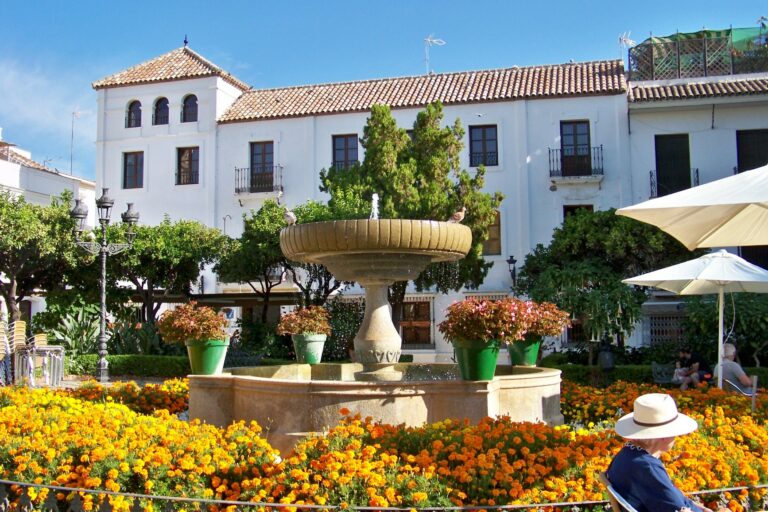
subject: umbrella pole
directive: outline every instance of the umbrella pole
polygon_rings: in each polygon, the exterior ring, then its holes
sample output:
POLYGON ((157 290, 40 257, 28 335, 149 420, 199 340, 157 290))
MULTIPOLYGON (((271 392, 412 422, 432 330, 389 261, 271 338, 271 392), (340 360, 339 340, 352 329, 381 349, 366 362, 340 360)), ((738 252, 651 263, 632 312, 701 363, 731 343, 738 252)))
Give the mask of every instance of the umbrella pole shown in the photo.
POLYGON ((722 285, 719 290, 718 297, 719 320, 718 329, 718 349, 717 372, 717 376, 718 388, 722 389, 722 368, 723 346, 723 341, 724 332, 723 334, 724 318, 724 288, 722 285))

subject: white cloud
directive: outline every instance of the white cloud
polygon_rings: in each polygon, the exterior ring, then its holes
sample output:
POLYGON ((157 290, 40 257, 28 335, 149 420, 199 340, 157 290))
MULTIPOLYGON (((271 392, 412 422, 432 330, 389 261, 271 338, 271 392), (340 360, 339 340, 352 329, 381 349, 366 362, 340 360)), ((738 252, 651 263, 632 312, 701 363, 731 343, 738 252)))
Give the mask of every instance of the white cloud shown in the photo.
POLYGON ((0 125, 3 129, 3 139, 33 153, 31 158, 69 172, 70 162, 70 144, 72 133, 74 133, 73 162, 73 173, 93 179, 96 129, 95 97, 86 74, 63 73, 53 68, 27 67, 21 62, 9 59, 0 59, 0 125), (74 132, 72 123, 74 111, 80 111, 80 116, 74 120, 74 132))

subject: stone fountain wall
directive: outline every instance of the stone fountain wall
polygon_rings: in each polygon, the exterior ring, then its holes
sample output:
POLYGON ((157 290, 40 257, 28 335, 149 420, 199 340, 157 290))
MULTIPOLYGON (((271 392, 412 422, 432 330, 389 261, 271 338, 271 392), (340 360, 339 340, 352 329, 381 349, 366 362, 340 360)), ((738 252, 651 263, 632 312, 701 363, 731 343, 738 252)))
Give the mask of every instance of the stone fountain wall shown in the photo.
MULTIPOLYGON (((458 379, 442 379, 426 381, 380 382, 354 382, 354 374, 363 369, 363 364, 348 364, 292 365, 233 369, 231 374, 216 376, 190 375, 190 416, 222 427, 236 420, 256 420, 264 429, 270 443, 284 453, 292 448, 297 440, 313 432, 321 432, 337 424, 342 407, 386 423, 417 426, 450 418, 477 421, 486 416, 494 417, 508 415, 512 421, 539 421, 554 425, 564 422, 560 410, 560 371, 555 369, 500 366, 494 379, 490 381, 465 381, 458 379)), ((450 370, 456 365, 396 365, 406 375, 416 367, 428 367, 432 373, 450 370)))

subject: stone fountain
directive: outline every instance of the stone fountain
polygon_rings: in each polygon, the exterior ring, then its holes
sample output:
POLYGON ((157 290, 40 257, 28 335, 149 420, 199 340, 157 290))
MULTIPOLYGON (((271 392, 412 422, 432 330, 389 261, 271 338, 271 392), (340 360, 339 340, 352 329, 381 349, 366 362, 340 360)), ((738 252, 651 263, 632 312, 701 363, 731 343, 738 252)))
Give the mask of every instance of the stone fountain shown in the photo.
POLYGON ((235 420, 257 420, 264 428, 272 445, 281 450, 289 450, 299 437, 331 427, 339 421, 341 408, 388 423, 416 426, 449 418, 468 418, 474 422, 486 416, 509 415, 513 421, 542 421, 552 424, 562 423, 559 404, 561 371, 552 369, 500 366, 493 381, 463 381, 458 378, 455 364, 400 364, 401 338, 392 322, 387 295, 388 286, 396 281, 413 280, 429 263, 460 260, 471 247, 471 230, 462 224, 436 221, 373 218, 364 220, 345 220, 294 225, 284 228, 280 235, 281 249, 290 260, 324 264, 338 279, 355 281, 365 288, 365 311, 363 323, 354 340, 355 362, 343 364, 293 365, 234 368, 219 376, 190 376, 190 417, 223 426, 235 420))

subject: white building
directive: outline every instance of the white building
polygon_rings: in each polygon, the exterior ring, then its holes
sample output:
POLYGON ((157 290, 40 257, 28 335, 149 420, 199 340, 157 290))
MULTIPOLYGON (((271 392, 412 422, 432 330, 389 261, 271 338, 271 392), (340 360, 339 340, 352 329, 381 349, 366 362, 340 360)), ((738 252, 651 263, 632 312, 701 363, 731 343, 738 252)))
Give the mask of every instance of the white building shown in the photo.
MULTIPOLYGON (((48 206, 53 198, 61 195, 65 190, 69 190, 73 193, 73 197, 81 199, 88 205, 95 205, 95 182, 85 179, 50 168, 32 159, 31 153, 22 149, 11 143, 2 140, 2 132, 0 129, 0 191, 6 191, 16 196, 23 196, 28 203, 48 206)), ((38 312, 44 310, 45 304, 44 298, 37 296, 25 298, 20 305, 24 317, 28 318, 38 312)), ((93 226, 95 221, 95 206, 90 206, 89 215, 87 221, 89 226, 93 226)), ((4 310, 5 305, 0 298, 0 309, 4 310)))
MULTIPOLYGON (((768 135, 768 81, 764 75, 733 75, 715 78, 690 78, 669 82, 628 82, 622 60, 603 61, 418 76, 259 90, 247 86, 185 46, 96 82, 99 114, 96 175, 99 185, 108 186, 116 200, 134 202, 145 223, 158 223, 166 214, 175 219, 194 219, 238 237, 242 230, 242 214, 274 197, 289 208, 310 199, 325 200, 319 189, 319 170, 363 158, 359 140, 372 104, 388 104, 401 127, 409 128, 424 105, 441 100, 447 124, 459 118, 466 130, 463 166, 487 165, 487 191, 500 191, 506 196, 500 210, 500 225, 493 227, 485 252, 494 265, 480 290, 450 296, 410 293, 403 323, 404 351, 420 358, 449 358, 452 350, 435 328, 446 305, 465 295, 503 296, 508 293, 512 279, 506 260, 510 255, 521 261, 537 243, 547 243, 553 230, 572 209, 583 207, 599 210, 631 204, 651 197, 651 174, 657 188, 677 179, 681 168, 693 178, 686 186, 719 178, 758 159, 745 153, 743 140, 768 135), (686 133, 691 165, 679 160, 686 133)), ((208 275, 205 283, 216 283, 216 292, 235 291, 208 275)), ((638 331, 630 342, 641 343, 643 333, 638 331)))

